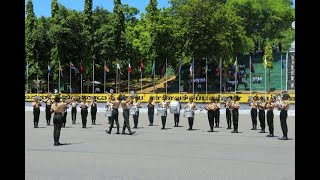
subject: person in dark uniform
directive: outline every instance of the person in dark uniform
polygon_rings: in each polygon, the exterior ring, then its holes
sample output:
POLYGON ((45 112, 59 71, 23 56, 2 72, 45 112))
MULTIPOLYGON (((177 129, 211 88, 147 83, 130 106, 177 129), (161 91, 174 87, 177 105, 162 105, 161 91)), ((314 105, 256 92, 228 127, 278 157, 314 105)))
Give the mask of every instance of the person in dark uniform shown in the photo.
POLYGON ((215 104, 214 108, 215 108, 214 112, 215 118, 215 122, 216 126, 214 127, 219 128, 220 116, 220 94, 216 100, 215 98, 215 104))
POLYGON ((51 94, 48 94, 47 98, 43 101, 46 103, 46 110, 45 108, 46 114, 46 118, 47 126, 49 126, 51 121, 51 106, 53 102, 51 99, 51 94))
POLYGON ((274 127, 273 123, 274 115, 273 110, 275 105, 274 104, 274 100, 270 100, 266 103, 267 115, 267 122, 269 129, 269 135, 268 133, 267 137, 274 137, 274 127))
POLYGON ((166 109, 164 114, 165 115, 161 116, 162 126, 161 130, 162 128, 162 130, 165 129, 166 122, 167 112, 167 108, 169 107, 168 104, 167 97, 165 94, 162 98, 162 100, 158 105, 159 108, 164 108, 166 109))
POLYGON ((155 104, 153 98, 153 96, 151 96, 147 105, 148 109, 148 113, 149 123, 150 123, 149 126, 153 126, 154 118, 154 110, 155 104))
POLYGON ((240 106, 238 101, 240 100, 240 97, 236 95, 235 95, 233 99, 234 99, 231 106, 232 110, 232 113, 233 117, 232 117, 234 129, 232 132, 233 133, 238 133, 239 116, 239 110, 240 106))
POLYGON ((228 126, 226 129, 232 129, 231 126, 232 126, 231 119, 232 116, 231 113, 232 112, 231 107, 232 101, 231 103, 232 97, 233 96, 229 96, 228 98, 227 96, 227 100, 225 104, 226 112, 227 127, 228 126))
POLYGON ((72 120, 72 124, 76 124, 76 120, 77 110, 77 106, 78 104, 75 97, 73 97, 72 100, 71 104, 72 108, 71 110, 72 120))
POLYGON ((139 97, 137 95, 134 97, 134 101, 132 105, 136 107, 136 113, 137 114, 133 115, 134 123, 134 127, 132 127, 136 129, 138 125, 139 113, 139 108, 141 108, 141 104, 139 100, 139 97))
POLYGON ((251 106, 251 113, 252 125, 252 129, 250 130, 257 130, 257 105, 258 97, 256 94, 253 98, 253 99, 250 100, 249 106, 251 106))
POLYGON ((174 104, 177 106, 174 108, 177 108, 177 112, 173 113, 174 115, 174 125, 175 123, 174 127, 178 127, 180 115, 181 105, 179 98, 180 97, 176 97, 173 101, 171 101, 169 106, 170 106, 171 109, 172 107, 173 103, 174 104))
MULTIPOLYGON (((189 110, 193 111, 193 115, 194 114, 194 110, 197 110, 197 106, 196 105, 193 101, 194 97, 192 95, 189 99, 189 102, 186 104, 185 109, 189 109, 189 110)), ((187 130, 193 130, 194 116, 192 117, 188 117, 189 129, 187 130)))
POLYGON ((117 133, 115 134, 120 134, 119 130, 120 128, 119 124, 118 117, 119 114, 118 109, 120 105, 120 100, 119 102, 120 96, 119 96, 117 100, 112 93, 110 96, 110 100, 111 101, 107 102, 106 107, 108 107, 108 105, 111 109, 112 107, 112 113, 111 120, 109 128, 109 130, 106 130, 106 133, 111 134, 111 132, 115 121, 117 128, 117 133))
POLYGON ((88 109, 89 105, 87 101, 86 103, 86 99, 83 95, 82 100, 83 102, 80 103, 81 112, 82 124, 82 128, 86 128, 87 120, 88 113, 88 109))
POLYGON ((282 100, 281 100, 279 105, 278 107, 280 111, 280 119, 281 127, 283 134, 283 138, 282 136, 281 140, 288 140, 288 136, 287 135, 288 131, 287 122, 286 122, 288 114, 287 113, 288 109, 289 111, 289 104, 290 106, 288 99, 289 101, 290 97, 289 94, 283 94, 282 100))
POLYGON ((129 135, 131 135, 135 133, 135 131, 132 132, 130 126, 129 122, 130 112, 131 100, 131 96, 125 97, 127 96, 122 95, 121 99, 120 97, 121 103, 121 104, 123 111, 123 119, 124 117, 123 129, 122 134, 126 134, 125 131, 126 127, 128 129, 129 133, 129 135))
POLYGON ((261 129, 262 130, 258 133, 265 133, 265 109, 266 107, 265 98, 261 96, 260 99, 260 103, 259 101, 257 108, 258 106, 259 111, 258 115, 261 129))
POLYGON ((41 102, 40 97, 36 96, 34 99, 34 102, 32 104, 33 108, 34 124, 34 128, 38 128, 38 124, 40 115, 40 107, 42 106, 41 102))
MULTIPOLYGON (((62 126, 64 128, 66 123, 67 115, 67 111, 68 107, 64 109, 62 115, 63 115, 62 118, 63 123, 62 126)), ((62 96, 62 102, 60 102, 66 104, 66 101, 67 97, 66 96, 62 96)))
POLYGON ((54 100, 55 100, 51 107, 51 113, 54 113, 53 120, 54 128, 53 132, 54 142, 54 146, 56 146, 63 145, 63 144, 59 142, 60 137, 60 133, 63 122, 63 114, 62 116, 63 111, 67 108, 67 105, 71 102, 61 103, 60 100, 60 96, 58 95, 56 95, 54 100))
POLYGON ((97 103, 95 97, 93 97, 92 102, 90 105, 91 109, 91 113, 92 125, 96 125, 95 120, 96 122, 97 107, 97 103))
POLYGON ((208 118, 210 129, 208 132, 214 132, 214 108, 215 104, 214 106, 214 97, 211 97, 211 102, 206 105, 205 108, 207 111, 208 118))

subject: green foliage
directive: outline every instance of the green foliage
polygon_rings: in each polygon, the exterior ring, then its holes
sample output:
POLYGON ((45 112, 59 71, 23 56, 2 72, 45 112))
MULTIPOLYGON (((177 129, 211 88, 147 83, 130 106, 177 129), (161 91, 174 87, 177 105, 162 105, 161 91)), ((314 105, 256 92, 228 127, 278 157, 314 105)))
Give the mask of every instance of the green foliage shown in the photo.
POLYGON ((30 70, 29 75, 32 79, 33 74, 35 73, 35 69, 33 65, 36 61, 35 51, 36 53, 35 44, 35 40, 36 36, 35 32, 36 28, 36 18, 33 9, 33 5, 32 0, 28 0, 26 7, 26 14, 27 16, 25 22, 26 26, 25 33, 25 48, 26 60, 31 68, 29 68, 30 70))
POLYGON ((272 47, 270 43, 267 43, 266 47, 265 48, 264 57, 263 55, 264 60, 266 57, 267 63, 267 68, 273 69, 273 61, 274 63, 273 54, 272 47))

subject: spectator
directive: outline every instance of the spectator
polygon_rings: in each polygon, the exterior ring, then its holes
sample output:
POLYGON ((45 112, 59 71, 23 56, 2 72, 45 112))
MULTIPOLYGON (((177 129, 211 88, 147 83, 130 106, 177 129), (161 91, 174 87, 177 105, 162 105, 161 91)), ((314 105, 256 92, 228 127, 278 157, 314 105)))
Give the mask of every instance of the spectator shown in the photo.
POLYGON ((257 81, 258 84, 261 84, 262 82, 262 78, 259 74, 257 81))
POLYGON ((95 88, 95 93, 99 93, 100 92, 100 88, 98 87, 95 88))

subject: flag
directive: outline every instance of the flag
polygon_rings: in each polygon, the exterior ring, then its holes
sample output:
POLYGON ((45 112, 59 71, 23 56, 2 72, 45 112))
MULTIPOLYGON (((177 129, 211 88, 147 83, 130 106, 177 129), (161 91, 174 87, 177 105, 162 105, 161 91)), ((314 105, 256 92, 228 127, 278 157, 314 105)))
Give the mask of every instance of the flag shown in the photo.
POLYGON ((142 60, 140 64, 139 71, 141 72, 143 68, 143 65, 142 60))
POLYGON ((239 69, 238 65, 237 60, 234 62, 233 69, 234 70, 237 72, 239 71, 239 69))
POLYGON ((282 69, 284 69, 284 64, 282 59, 281 61, 282 69))
POLYGON ((26 68, 26 75, 28 78, 28 63, 27 61, 26 68))
POLYGON ((132 73, 132 70, 130 62, 129 61, 128 68, 128 72, 131 73, 132 73))
POLYGON ((59 72, 61 77, 63 77, 63 70, 60 66, 59 72))
POLYGON ((193 64, 190 64, 190 70, 189 68, 190 74, 190 76, 193 76, 193 72, 194 66, 193 64))
POLYGON ((220 74, 220 63, 219 65, 216 69, 215 76, 219 76, 220 74))
POLYGON ((51 71, 50 67, 49 62, 48 65, 48 74, 50 74, 50 69, 51 71))
POLYGON ((264 60, 264 64, 263 62, 264 68, 267 68, 267 60, 265 56, 264 60))
POLYGON ((107 65, 104 65, 104 69, 107 73, 108 72, 110 71, 107 65))
POLYGON ((251 72, 254 73, 255 73, 253 61, 251 58, 251 65, 250 69, 251 67, 251 72))
POLYGON ((118 70, 119 69, 120 71, 120 65, 117 63, 116 65, 118 70))
POLYGON ((155 71, 155 60, 152 65, 152 71, 151 75, 154 75, 155 71))
POLYGON ((79 70, 75 67, 73 63, 70 62, 70 68, 76 71, 75 72, 75 73, 79 73, 79 70))
POLYGON ((162 76, 164 76, 166 72, 166 64, 164 64, 162 70, 162 76))
POLYGON ((80 72, 82 75, 85 71, 85 69, 82 65, 81 63, 80 66, 80 72))

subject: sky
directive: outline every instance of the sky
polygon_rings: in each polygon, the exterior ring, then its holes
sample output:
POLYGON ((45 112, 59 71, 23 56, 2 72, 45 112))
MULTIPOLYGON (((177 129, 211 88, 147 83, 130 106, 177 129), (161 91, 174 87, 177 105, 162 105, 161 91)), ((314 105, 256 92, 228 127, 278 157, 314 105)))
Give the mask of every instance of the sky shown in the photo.
MULTIPOLYGON (((34 12, 37 18, 38 17, 44 16, 46 17, 51 16, 51 4, 52 0, 33 0, 34 12)), ((58 3, 61 4, 67 8, 72 9, 78 10, 79 11, 83 11, 84 7, 84 4, 85 0, 58 0, 58 3)), ((130 6, 137 7, 135 8, 139 9, 140 13, 146 13, 145 8, 148 4, 150 0, 122 0, 121 3, 123 4, 127 4, 130 6)), ((100 6, 106 9, 111 12, 113 11, 113 0, 93 0, 93 8, 94 10, 96 6, 100 6)), ((158 8, 169 7, 172 5, 168 2, 170 0, 158 0, 158 8)), ((25 0, 25 4, 26 4, 28 0, 25 0)), ((141 17, 138 14, 137 18, 141 17)))

